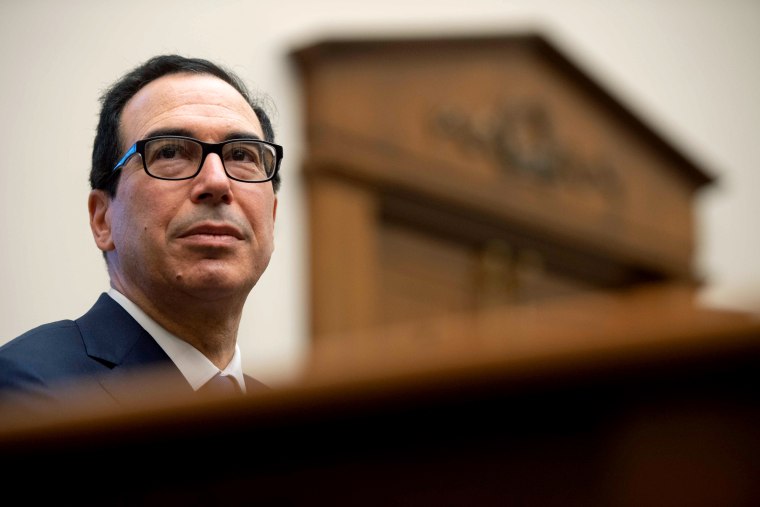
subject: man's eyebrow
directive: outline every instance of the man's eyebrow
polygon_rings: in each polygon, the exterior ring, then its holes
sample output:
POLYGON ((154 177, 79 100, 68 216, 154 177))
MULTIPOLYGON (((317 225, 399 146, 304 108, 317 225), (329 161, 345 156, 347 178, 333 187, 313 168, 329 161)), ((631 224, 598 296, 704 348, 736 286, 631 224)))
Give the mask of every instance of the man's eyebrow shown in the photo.
POLYGON ((149 131, 145 138, 150 138, 160 136, 165 136, 169 135, 178 136, 193 137, 192 133, 190 130, 182 128, 164 128, 150 131, 149 131))
POLYGON ((261 140, 261 137, 257 134, 252 132, 239 131, 235 132, 229 133, 225 136, 224 140, 245 139, 256 139, 261 140))
MULTIPOLYGON (((155 130, 149 132, 145 137, 150 138, 160 136, 181 136, 194 138, 193 132, 184 128, 163 128, 155 130)), ((239 139, 256 139, 261 140, 261 137, 257 134, 253 132, 243 131, 236 131, 234 132, 227 133, 223 139, 225 141, 239 139)))

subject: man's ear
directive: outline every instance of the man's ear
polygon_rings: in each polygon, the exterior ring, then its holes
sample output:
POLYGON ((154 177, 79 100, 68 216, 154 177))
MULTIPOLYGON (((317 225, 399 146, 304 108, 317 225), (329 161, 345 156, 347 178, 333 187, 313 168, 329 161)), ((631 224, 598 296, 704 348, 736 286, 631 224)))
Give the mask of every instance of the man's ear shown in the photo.
POLYGON ((274 197, 273 210, 273 215, 272 217, 274 223, 276 220, 276 214, 278 202, 277 196, 274 197))
POLYGON ((109 210, 111 202, 110 196, 104 190, 95 189, 90 192, 88 200, 88 206, 91 230, 95 241, 98 248, 104 252, 114 250, 115 246, 112 239, 110 214, 109 210))

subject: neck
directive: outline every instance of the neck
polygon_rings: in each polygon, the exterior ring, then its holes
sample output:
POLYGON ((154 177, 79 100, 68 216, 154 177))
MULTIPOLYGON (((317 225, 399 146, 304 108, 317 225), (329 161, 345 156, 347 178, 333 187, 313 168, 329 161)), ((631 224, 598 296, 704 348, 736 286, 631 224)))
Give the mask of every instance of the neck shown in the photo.
POLYGON ((112 284, 114 288, 123 294, 139 307, 150 317, 169 332, 193 346, 202 353, 218 368, 223 369, 228 365, 234 353, 244 300, 238 301, 227 298, 216 300, 202 299, 187 295, 173 295, 169 297, 148 297, 140 290, 132 290, 112 284))

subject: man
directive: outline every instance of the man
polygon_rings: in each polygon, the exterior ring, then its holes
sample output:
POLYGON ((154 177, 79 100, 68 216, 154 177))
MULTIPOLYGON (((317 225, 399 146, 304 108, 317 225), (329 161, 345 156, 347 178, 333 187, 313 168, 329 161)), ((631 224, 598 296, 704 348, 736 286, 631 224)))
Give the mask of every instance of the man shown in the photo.
POLYGON ((75 387, 88 380, 88 398, 120 402, 145 394, 128 388, 140 373, 161 367, 169 373, 161 377, 189 394, 218 382, 242 394, 264 386, 243 373, 237 335, 245 300, 269 263, 272 252, 282 147, 274 144, 271 121, 235 75, 206 60, 166 55, 152 58, 122 77, 104 95, 93 151, 88 207, 93 238, 105 257, 111 287, 82 318, 41 325, 0 347, 0 391, 30 399, 65 403, 75 387))

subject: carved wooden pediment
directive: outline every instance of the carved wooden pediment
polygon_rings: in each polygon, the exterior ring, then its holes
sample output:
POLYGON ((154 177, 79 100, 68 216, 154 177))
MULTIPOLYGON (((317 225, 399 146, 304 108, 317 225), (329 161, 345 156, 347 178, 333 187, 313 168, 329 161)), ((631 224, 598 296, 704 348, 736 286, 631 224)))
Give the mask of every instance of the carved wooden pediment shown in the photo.
POLYGON ((681 274, 689 272, 693 246, 692 200, 695 190, 710 180, 709 176, 661 138, 542 37, 530 36, 423 40, 329 41, 296 52, 306 84, 309 163, 311 168, 340 166, 353 176, 384 185, 395 185, 427 195, 439 187, 458 189, 479 197, 484 212, 514 219, 559 235, 574 235, 600 247, 612 247, 650 257, 649 262, 681 274))
MULTIPOLYGON (((694 279, 692 263, 695 244, 693 201, 696 192, 712 178, 618 101, 545 39, 537 35, 501 36, 441 39, 327 40, 292 53, 303 78, 307 143, 305 166, 314 212, 322 215, 311 224, 321 243, 313 243, 314 269, 329 270, 319 251, 329 247, 329 226, 349 211, 325 211, 325 184, 342 185, 342 190, 331 189, 332 198, 362 191, 367 199, 355 216, 366 216, 366 226, 382 231, 377 234, 358 234, 369 242, 366 265, 394 265, 393 272, 422 275, 436 256, 442 256, 434 276, 442 291, 467 279, 496 279, 508 292, 509 277, 533 267, 595 286, 623 286, 645 280, 694 279), (464 259, 477 249, 476 274, 464 259), (443 253, 454 243, 470 248, 443 253), (458 264, 465 273, 454 281, 458 264)), ((389 276, 380 268, 364 286, 382 299, 389 276)), ((459 300, 452 307, 473 305, 459 300)), ((345 235, 343 249, 351 241, 345 235)))

